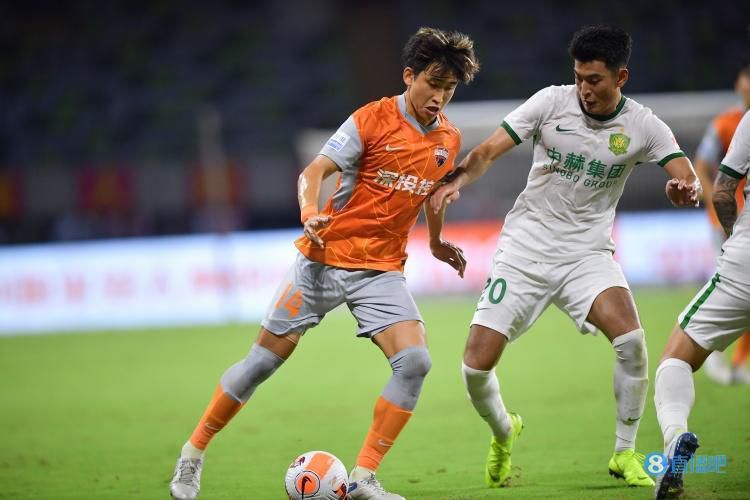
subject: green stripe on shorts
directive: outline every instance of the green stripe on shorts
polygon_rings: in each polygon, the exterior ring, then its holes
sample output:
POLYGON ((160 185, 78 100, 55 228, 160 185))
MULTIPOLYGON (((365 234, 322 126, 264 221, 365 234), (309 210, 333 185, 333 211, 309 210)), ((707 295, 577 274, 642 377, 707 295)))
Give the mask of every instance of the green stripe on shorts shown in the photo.
POLYGON ((710 284, 705 290, 695 301, 691 306, 688 312, 684 317, 681 323, 680 322, 680 327, 684 330, 687 325, 692 317, 715 289, 716 285, 719 281, 720 277, 717 272, 712 279, 710 284))

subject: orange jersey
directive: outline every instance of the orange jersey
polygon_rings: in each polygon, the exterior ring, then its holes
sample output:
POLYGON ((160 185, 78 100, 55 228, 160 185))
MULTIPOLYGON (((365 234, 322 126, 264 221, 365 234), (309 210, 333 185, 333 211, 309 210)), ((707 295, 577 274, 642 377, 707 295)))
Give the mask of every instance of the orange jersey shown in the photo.
MULTIPOLYGON (((461 140, 459 131, 440 113, 434 126, 427 129, 421 128, 412 117, 406 115, 404 96, 395 96, 370 103, 355 111, 352 116, 359 142, 358 157, 353 165, 339 166, 343 171, 335 191, 320 214, 332 216, 332 222, 318 233, 325 242, 325 248, 320 248, 304 236, 296 240, 296 247, 309 259, 340 268, 403 271, 407 255, 405 250, 409 231, 414 226, 422 206, 428 195, 438 187, 440 180, 453 170, 455 160, 459 152, 461 140)), ((336 148, 350 139, 347 134, 339 132, 332 137, 327 146, 336 148)), ((321 153, 326 154, 325 146, 321 153)))
MULTIPOLYGON (((715 117, 712 124, 721 147, 721 158, 725 155, 728 149, 733 136, 746 110, 739 107, 733 107, 715 117)), ((747 180, 743 178, 738 185, 736 193, 737 211, 738 215, 743 209, 745 200, 744 197, 744 188, 747 180)), ((713 206, 706 205, 706 209, 712 224, 717 228, 721 228, 720 224, 713 206)))

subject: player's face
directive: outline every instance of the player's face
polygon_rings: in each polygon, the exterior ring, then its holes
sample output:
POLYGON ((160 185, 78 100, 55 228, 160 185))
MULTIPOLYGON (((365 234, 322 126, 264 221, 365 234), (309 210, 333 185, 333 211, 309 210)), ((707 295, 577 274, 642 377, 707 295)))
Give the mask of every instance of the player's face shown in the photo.
POLYGON ((628 69, 622 68, 613 72, 607 68, 603 61, 595 60, 584 63, 576 60, 574 64, 575 81, 579 99, 586 112, 598 115, 607 115, 613 112, 621 99, 621 89, 628 77, 628 69))
POLYGON ((458 80, 452 72, 442 71, 433 65, 416 75, 410 67, 404 68, 403 79, 407 87, 406 97, 407 101, 407 111, 415 117, 420 124, 427 126, 431 124, 451 99, 458 84, 458 80))

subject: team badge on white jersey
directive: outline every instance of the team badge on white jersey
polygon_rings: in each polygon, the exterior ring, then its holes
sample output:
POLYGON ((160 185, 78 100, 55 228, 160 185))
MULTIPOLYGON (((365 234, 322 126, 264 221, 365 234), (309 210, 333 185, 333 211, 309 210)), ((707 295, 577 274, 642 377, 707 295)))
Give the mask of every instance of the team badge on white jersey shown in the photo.
POLYGON ((615 133, 610 135, 609 140, 609 150, 613 152, 616 155, 626 154, 630 141, 630 137, 622 133, 615 133))

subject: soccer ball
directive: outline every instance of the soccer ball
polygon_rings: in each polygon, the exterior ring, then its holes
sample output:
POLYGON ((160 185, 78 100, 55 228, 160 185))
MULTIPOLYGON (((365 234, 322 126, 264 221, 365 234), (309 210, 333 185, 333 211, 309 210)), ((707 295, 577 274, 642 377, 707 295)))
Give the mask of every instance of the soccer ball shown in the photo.
POLYGON ((299 456, 290 464, 285 479, 285 486, 287 494, 290 500, 344 500, 347 495, 348 475, 345 467, 339 459, 330 453, 322 451, 310 451, 299 456))

